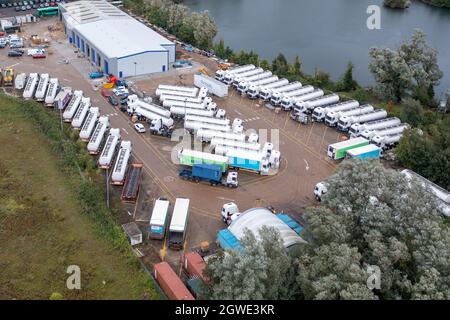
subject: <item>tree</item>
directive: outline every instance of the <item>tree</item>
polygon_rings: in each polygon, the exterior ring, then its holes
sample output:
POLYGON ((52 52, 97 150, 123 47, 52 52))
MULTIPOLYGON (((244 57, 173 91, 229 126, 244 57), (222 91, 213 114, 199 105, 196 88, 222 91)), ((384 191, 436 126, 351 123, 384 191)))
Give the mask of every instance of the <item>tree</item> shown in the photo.
POLYGON ((423 87, 428 94, 432 94, 434 90, 430 90, 430 86, 437 86, 443 75, 437 63, 437 51, 426 43, 425 35, 421 30, 416 30, 409 42, 403 43, 397 51, 388 49, 371 48, 369 53, 372 60, 369 66, 369 70, 374 76, 377 83, 377 92, 385 98, 393 100, 397 102, 408 93, 414 92, 418 88, 423 87))
POLYGON ((342 90, 346 91, 350 91, 355 90, 358 86, 357 82, 353 79, 353 72, 354 66, 350 61, 347 66, 346 70, 342 78, 342 90))
POLYGON ((172 33, 177 34, 182 26, 186 23, 188 23, 187 18, 188 20, 189 14, 188 9, 186 6, 179 4, 174 4, 167 7, 167 27, 168 31, 172 33))
POLYGON ((450 189, 450 117, 423 128, 423 133, 417 130, 406 130, 403 135, 396 150, 396 155, 401 164, 412 169, 421 175, 440 185, 446 189, 450 189))
POLYGON ((403 8, 401 9, 407 8, 411 5, 411 1, 407 0, 384 0, 383 3, 386 6, 392 8, 403 8))
POLYGON ((302 76, 303 74, 302 69, 302 65, 299 56, 296 56, 294 62, 294 63, 289 69, 289 74, 296 76, 302 76))
POLYGON ((208 49, 212 47, 212 42, 218 31, 217 27, 213 18, 209 15, 208 11, 203 11, 199 13, 197 12, 193 12, 190 17, 185 23, 189 23, 193 28, 194 37, 196 46, 197 46, 203 49, 208 49))
POLYGON ((297 293, 295 279, 295 270, 292 259, 287 253, 279 233, 276 229, 269 227, 263 227, 259 232, 259 239, 257 239, 253 233, 247 230, 241 242, 244 251, 230 250, 223 252, 216 257, 210 260, 205 271, 205 275, 211 280, 205 287, 202 296, 211 299, 288 299, 293 297, 297 293))
POLYGON ((422 105, 416 100, 409 98, 405 99, 405 100, 403 104, 403 108, 401 113, 401 117, 403 121, 413 126, 417 126, 423 123, 424 119, 424 113, 422 105))
POLYGON ((285 57, 281 52, 273 61, 272 64, 272 68, 273 72, 279 75, 285 75, 287 74, 289 70, 289 66, 287 61, 285 57))
POLYGON ((444 225, 444 219, 430 190, 413 180, 409 185, 400 172, 384 168, 378 161, 347 160, 343 162, 333 176, 328 179, 329 186, 320 208, 307 210, 305 217, 306 223, 303 236, 308 240, 308 245, 300 255, 297 280, 304 298, 311 299, 373 299, 405 299, 430 297, 448 299, 450 295, 449 279, 450 275, 450 249, 447 244, 450 239, 450 229, 444 225), (369 291, 366 285, 368 277, 366 270, 368 266, 377 266, 380 270, 380 288, 369 291))

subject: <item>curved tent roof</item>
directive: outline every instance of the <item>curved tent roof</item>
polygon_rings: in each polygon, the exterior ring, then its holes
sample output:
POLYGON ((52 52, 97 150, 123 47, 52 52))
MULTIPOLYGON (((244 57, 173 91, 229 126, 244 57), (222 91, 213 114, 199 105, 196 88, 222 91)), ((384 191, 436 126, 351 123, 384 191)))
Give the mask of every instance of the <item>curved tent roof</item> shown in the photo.
POLYGON ((266 208, 253 208, 244 212, 235 220, 231 224, 228 229, 232 232, 234 236, 240 240, 244 235, 244 230, 248 229, 254 233, 257 239, 259 239, 259 234, 258 230, 264 226, 273 227, 279 231, 282 239, 286 248, 288 248, 294 245, 305 243, 305 241, 286 224, 269 210, 266 208))

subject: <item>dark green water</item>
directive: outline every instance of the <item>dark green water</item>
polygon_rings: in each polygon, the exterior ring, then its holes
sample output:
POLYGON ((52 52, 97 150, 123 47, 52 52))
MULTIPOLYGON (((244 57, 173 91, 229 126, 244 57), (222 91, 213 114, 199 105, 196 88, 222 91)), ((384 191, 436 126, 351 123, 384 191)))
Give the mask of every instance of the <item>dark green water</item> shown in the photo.
POLYGON ((186 4, 195 11, 208 10, 215 19, 219 29, 218 39, 223 38, 227 44, 235 50, 241 49, 254 50, 262 57, 271 60, 280 52, 284 53, 292 62, 297 54, 301 57, 304 70, 310 74, 316 68, 330 73, 333 79, 340 78, 349 60, 355 65, 355 77, 363 85, 373 84, 373 79, 367 68, 369 61, 368 51, 370 47, 375 46, 395 48, 400 42, 409 38, 416 28, 422 29, 427 35, 428 42, 439 50, 439 63, 444 75, 437 93, 450 88, 450 10, 431 7, 414 0, 412 6, 406 10, 394 10, 382 7, 382 0, 185 0, 186 4), (367 7, 373 4, 381 6, 381 26, 381 30, 369 30, 366 25, 366 21, 369 16, 366 12, 367 7))

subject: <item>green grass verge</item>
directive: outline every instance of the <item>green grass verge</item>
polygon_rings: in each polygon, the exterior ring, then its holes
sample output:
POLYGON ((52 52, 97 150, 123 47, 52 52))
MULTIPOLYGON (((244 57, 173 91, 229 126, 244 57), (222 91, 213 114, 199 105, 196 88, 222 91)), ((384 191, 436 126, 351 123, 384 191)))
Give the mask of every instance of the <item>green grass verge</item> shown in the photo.
POLYGON ((92 158, 87 154, 85 145, 77 141, 77 135, 67 128, 61 133, 59 117, 38 103, 24 101, 0 94, 0 176, 0 294, 0 299, 47 299, 55 292, 61 293, 64 299, 159 299, 152 280, 143 270, 139 262, 131 250, 125 235, 115 217, 115 213, 106 207, 101 177, 92 158), (66 289, 67 267, 73 264, 81 267, 81 290, 70 290, 66 289))

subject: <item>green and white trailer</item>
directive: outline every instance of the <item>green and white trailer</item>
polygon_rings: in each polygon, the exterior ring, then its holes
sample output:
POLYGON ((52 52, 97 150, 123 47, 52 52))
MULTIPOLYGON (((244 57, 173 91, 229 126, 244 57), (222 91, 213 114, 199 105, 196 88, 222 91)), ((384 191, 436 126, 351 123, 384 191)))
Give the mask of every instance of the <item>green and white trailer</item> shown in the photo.
POLYGON ((178 152, 178 158, 181 165, 190 166, 197 164, 211 164, 220 165, 222 172, 227 172, 228 168, 228 158, 224 156, 192 150, 187 149, 183 149, 178 152))
POLYGON ((365 139, 361 137, 357 137, 359 138, 355 138, 344 141, 329 145, 327 154, 331 159, 336 160, 344 158, 346 155, 346 151, 352 149, 364 146, 369 144, 369 140, 365 139))

